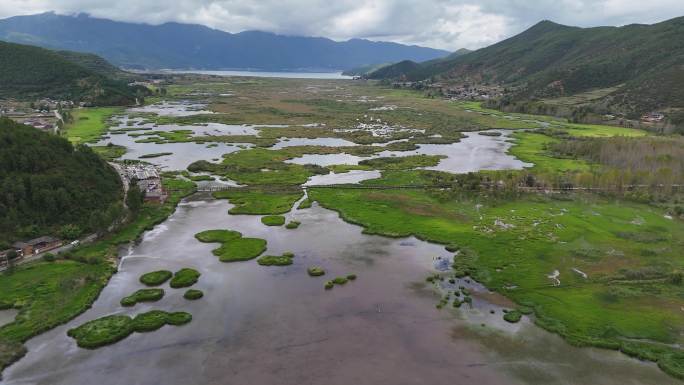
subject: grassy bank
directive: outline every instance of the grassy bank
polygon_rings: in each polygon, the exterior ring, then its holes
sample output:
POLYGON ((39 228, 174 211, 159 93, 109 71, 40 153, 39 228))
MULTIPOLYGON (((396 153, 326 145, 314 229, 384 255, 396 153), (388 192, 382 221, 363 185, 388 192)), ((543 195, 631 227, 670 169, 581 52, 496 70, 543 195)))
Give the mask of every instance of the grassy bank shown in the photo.
POLYGON ((72 122, 67 124, 65 128, 65 134, 69 141, 73 143, 87 143, 96 142, 107 130, 106 121, 113 115, 123 110, 118 107, 97 107, 95 108, 85 108, 73 110, 72 114, 73 118, 72 122))

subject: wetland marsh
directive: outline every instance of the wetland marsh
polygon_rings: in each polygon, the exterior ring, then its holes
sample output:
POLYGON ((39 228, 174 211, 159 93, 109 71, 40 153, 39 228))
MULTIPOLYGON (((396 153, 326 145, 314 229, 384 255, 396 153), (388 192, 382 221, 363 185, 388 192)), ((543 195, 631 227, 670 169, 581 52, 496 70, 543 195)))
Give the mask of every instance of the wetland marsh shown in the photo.
POLYGON ((473 382, 484 384, 680 384, 676 377, 684 356, 678 348, 684 331, 683 288, 646 272, 673 272, 684 268, 680 253, 684 240, 684 224, 660 207, 592 195, 474 192, 469 187, 481 178, 491 185, 514 184, 530 170, 548 170, 559 163, 590 168, 579 160, 554 158, 538 139, 555 140, 529 130, 557 127, 576 135, 643 135, 641 131, 600 126, 586 127, 551 118, 498 113, 472 105, 425 98, 421 94, 345 80, 188 77, 168 86, 169 95, 141 108, 110 112, 108 128, 95 135, 97 145, 117 144, 128 149, 122 159, 136 160, 146 154, 165 154, 143 160, 160 166, 180 180, 217 178, 196 183, 221 187, 222 192, 199 192, 182 200, 172 215, 133 243, 119 248, 120 267, 89 310, 70 321, 27 341, 28 354, 2 373, 6 384, 122 384, 253 383, 258 384, 345 383, 406 384, 473 382), (164 326, 152 333, 132 333, 120 342, 93 350, 80 349, 66 331, 109 315, 133 316, 155 310, 190 313, 193 321, 183 326, 164 326), (145 281, 158 285, 153 299, 137 298, 132 306, 122 306, 121 299, 148 287, 139 277, 153 272, 145 281), (169 273, 195 269, 186 286, 175 285, 169 273), (327 281, 356 278, 325 291, 327 281), (627 271, 645 274, 639 281, 626 281, 627 271), (548 277, 557 271, 558 286, 548 277))

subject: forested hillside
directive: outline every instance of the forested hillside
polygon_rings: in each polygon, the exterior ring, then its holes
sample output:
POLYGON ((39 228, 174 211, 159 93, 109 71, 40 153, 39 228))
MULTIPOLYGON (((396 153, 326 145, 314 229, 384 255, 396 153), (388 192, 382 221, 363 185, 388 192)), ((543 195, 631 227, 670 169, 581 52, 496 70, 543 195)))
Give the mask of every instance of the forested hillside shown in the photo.
POLYGON ((0 243, 7 243, 17 239, 38 236, 46 233, 57 234, 67 225, 72 225, 83 231, 100 230, 110 224, 119 214, 122 189, 117 173, 87 146, 73 147, 67 140, 12 121, 5 118, 0 118, 0 243))
POLYGON ((128 86, 126 82, 113 77, 119 75, 119 71, 104 60, 93 55, 83 55, 78 53, 56 52, 37 47, 3 42, 0 41, 0 98, 41 98, 46 97, 87 102, 96 105, 123 105, 135 103, 134 89, 128 86))
POLYGON ((547 98, 571 95, 594 89, 616 87, 606 97, 605 102, 623 106, 628 111, 643 112, 665 107, 684 108, 684 87, 674 86, 684 81, 684 16, 653 25, 631 25, 620 27, 579 28, 561 25, 548 21, 541 22, 518 35, 488 47, 454 58, 411 66, 406 63, 399 63, 394 67, 386 67, 372 74, 372 78, 400 78, 410 80, 419 80, 435 77, 445 80, 498 83, 517 87, 516 99, 547 98))

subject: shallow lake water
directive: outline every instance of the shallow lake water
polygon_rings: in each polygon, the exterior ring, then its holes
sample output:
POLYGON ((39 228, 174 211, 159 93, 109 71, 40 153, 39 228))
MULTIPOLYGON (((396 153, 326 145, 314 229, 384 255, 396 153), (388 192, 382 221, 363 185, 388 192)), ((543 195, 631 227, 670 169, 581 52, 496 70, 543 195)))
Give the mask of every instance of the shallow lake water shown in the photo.
POLYGON ((172 102, 162 101, 162 102, 144 106, 131 108, 129 110, 130 112, 139 113, 153 113, 162 116, 186 116, 202 114, 213 114, 214 112, 203 109, 206 108, 206 104, 193 103, 188 101, 172 102))
POLYGON ((140 128, 136 131, 131 131, 121 134, 108 134, 108 138, 100 141, 95 145, 106 145, 110 143, 127 147, 127 153, 120 158, 136 160, 142 155, 168 152, 172 154, 153 158, 146 158, 145 161, 159 166, 169 170, 184 170, 190 164, 198 160, 208 160, 221 159, 224 154, 234 152, 244 148, 253 147, 248 143, 231 143, 213 142, 197 143, 193 142, 165 143, 161 144, 153 143, 140 143, 135 141, 143 140, 150 137, 146 135, 142 136, 135 135, 158 131, 192 130, 194 136, 247 135, 257 135, 259 131, 258 126, 246 125, 231 125, 216 123, 209 123, 201 125, 184 126, 172 124, 168 125, 138 124, 134 126, 127 126, 128 118, 122 117, 119 125, 112 128, 111 130, 140 128))
POLYGON ((300 146, 326 146, 330 147, 349 146, 357 146, 358 144, 344 139, 338 138, 327 138, 323 137, 321 138, 280 138, 278 142, 274 146, 269 148, 276 149, 280 149, 285 147, 300 146))
POLYGON ((189 73, 221 76, 236 77, 256 77, 279 78, 321 79, 351 79, 353 77, 342 75, 342 72, 280 72, 258 71, 234 70, 177 70, 175 71, 166 71, 164 72, 179 73, 189 73))
POLYGON ((505 300, 484 292, 474 296, 474 307, 456 310, 435 308, 438 298, 425 282, 425 277, 435 271, 435 259, 450 256, 443 247, 412 238, 396 239, 364 235, 361 228, 341 221, 336 213, 316 206, 288 214, 303 223, 297 230, 263 226, 259 216, 228 216, 229 202, 194 198, 183 202, 169 220, 149 231, 137 246, 124 250, 120 270, 111 280, 91 309, 72 321, 30 340, 26 357, 5 370, 4 384, 64 384, 73 385, 110 384, 170 385, 203 384, 456 384, 677 384, 652 364, 642 363, 615 352, 571 347, 559 338, 534 327, 528 320, 512 326, 500 320, 505 300), (173 311, 184 310, 193 314, 193 322, 182 327, 166 326, 155 332, 134 334, 118 343, 94 350, 80 349, 66 334, 67 329, 108 314, 134 314, 153 309, 173 311), (236 229, 245 235, 268 239, 268 254, 295 252, 294 264, 286 267, 261 267, 254 261, 221 264, 210 251, 218 245, 197 242, 194 233, 215 228, 236 229), (176 270, 185 267, 193 267, 203 273, 195 287, 204 291, 205 297, 195 302, 182 299, 183 289, 171 289, 165 284, 166 295, 160 302, 127 308, 119 306, 119 299, 142 287, 137 278, 143 273, 158 269, 176 270), (351 273, 358 274, 357 280, 329 291, 322 289, 326 279, 351 273), (308 277, 306 267, 319 264, 328 272, 325 277, 308 277))
POLYGON ((384 151, 368 157, 363 157, 347 154, 308 154, 286 161, 290 163, 303 164, 309 163, 324 166, 338 164, 357 165, 361 160, 383 157, 418 155, 422 154, 431 155, 443 155, 447 157, 441 160, 437 166, 425 168, 432 170, 436 170, 454 173, 463 173, 486 170, 521 169, 525 167, 531 167, 532 164, 523 162, 506 152, 513 145, 510 141, 510 131, 501 130, 502 136, 494 136, 480 135, 476 132, 463 133, 465 137, 459 142, 450 144, 421 144, 416 151, 384 151))

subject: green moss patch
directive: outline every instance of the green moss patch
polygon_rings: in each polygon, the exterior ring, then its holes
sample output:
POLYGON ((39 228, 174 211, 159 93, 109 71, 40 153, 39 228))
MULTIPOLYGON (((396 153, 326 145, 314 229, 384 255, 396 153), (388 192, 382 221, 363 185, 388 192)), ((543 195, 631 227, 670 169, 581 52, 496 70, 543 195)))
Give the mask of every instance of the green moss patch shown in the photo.
POLYGON ((288 229, 297 229, 300 225, 301 223, 298 221, 290 221, 285 227, 288 229))
POLYGON ((283 266, 290 265, 294 262, 292 260, 295 254, 289 253, 285 253, 280 256, 266 256, 260 257, 257 261, 258 264, 264 266, 283 266))
POLYGON ((325 274, 325 270, 321 267, 317 266, 312 266, 307 269, 308 274, 313 277, 321 276, 325 274))
POLYGON ((112 315, 90 321, 76 328, 70 329, 66 334, 75 339, 79 347, 91 349, 117 342, 129 336, 133 331, 132 319, 128 316, 122 315, 112 315))
POLYGON ((184 293, 183 297, 188 300, 196 300, 202 298, 204 294, 201 290, 193 289, 189 289, 184 293))
POLYGON ((504 320, 510 323, 516 323, 520 321, 522 317, 522 313, 520 311, 516 310, 511 310, 507 312, 506 312, 503 317, 504 320))
POLYGON ((166 323, 168 313, 164 311, 156 310, 151 311, 139 314, 133 318, 132 325, 134 332, 148 332, 156 330, 167 324, 166 323))
POLYGON ((188 323, 192 321, 192 316, 190 313, 184 312, 171 312, 173 313, 168 313, 166 320, 167 324, 177 326, 183 325, 188 323))
POLYGON ((194 285, 198 280, 201 274, 196 270, 189 268, 183 268, 175 273, 169 285, 173 288, 177 288, 188 287, 194 285))
POLYGON ((140 282, 148 286, 157 286, 163 284, 173 276, 173 272, 166 270, 158 270, 160 271, 155 271, 144 274, 139 278, 140 282))
POLYGON ((196 239, 202 242, 213 242, 222 243, 243 237, 240 232, 229 230, 208 230, 200 233, 195 234, 196 239))
POLYGON ((265 216, 261 218, 261 222, 265 225, 270 226, 282 226, 285 222, 285 217, 284 217, 280 215, 268 215, 270 216, 265 216))
POLYGON ((229 262, 250 260, 262 254, 266 249, 267 242, 265 240, 257 238, 240 238, 224 244, 219 248, 212 251, 213 253, 218 256, 221 262, 229 262))
POLYGON ((267 241, 257 238, 242 238, 242 234, 238 232, 229 230, 209 230, 194 235, 197 239, 203 242, 218 242, 223 244, 219 247, 211 252, 218 257, 220 261, 225 262, 246 261, 257 257, 263 253, 266 249, 267 241))
POLYGON ((191 314, 184 312, 176 312, 170 313, 158 310, 154 310, 149 312, 139 314, 133 318, 125 315, 111 315, 87 322, 75 328, 68 330, 67 335, 75 339, 79 347, 93 349, 117 342, 127 337, 134 332, 148 332, 156 330, 167 324, 176 326, 186 324, 192 320, 191 314))
POLYGON ((349 280, 345 277, 337 277, 333 279, 332 282, 337 285, 345 285, 348 281, 349 280))
POLYGON ((123 298, 120 302, 122 306, 133 306, 140 302, 152 302, 160 300, 164 295, 165 293, 163 289, 141 289, 128 296, 123 298))

